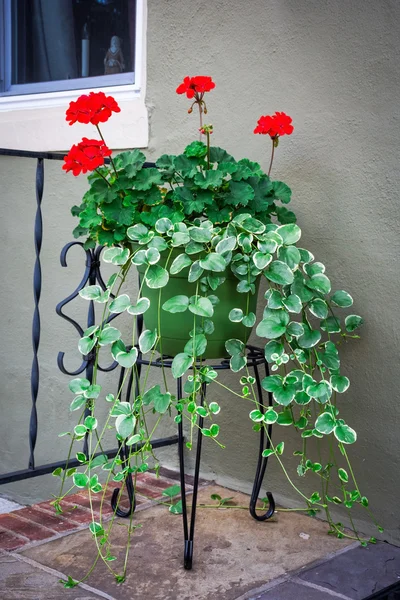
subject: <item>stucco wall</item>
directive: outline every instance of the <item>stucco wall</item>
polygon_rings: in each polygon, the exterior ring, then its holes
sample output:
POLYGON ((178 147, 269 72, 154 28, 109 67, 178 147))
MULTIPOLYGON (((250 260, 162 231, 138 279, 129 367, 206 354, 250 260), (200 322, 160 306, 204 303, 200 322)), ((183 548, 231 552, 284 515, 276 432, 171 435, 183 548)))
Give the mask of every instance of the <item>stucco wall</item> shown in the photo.
MULTIPOLYGON (((268 141, 251 133, 259 116, 281 109, 293 117, 295 133, 281 140, 272 174, 293 187, 293 206, 303 231, 304 244, 325 264, 334 288, 349 290, 355 299, 355 311, 366 318, 361 339, 342 348, 343 372, 351 378, 351 388, 342 401, 343 416, 358 431, 359 441, 350 450, 361 487, 386 530, 382 538, 400 543, 398 508, 400 454, 398 440, 399 337, 397 323, 399 288, 399 222, 398 201, 400 58, 397 39, 400 23, 400 4, 395 0, 297 0, 188 2, 184 0, 149 0, 148 29, 147 100, 150 116, 150 160, 165 152, 179 152, 196 133, 197 117, 186 113, 188 101, 173 91, 184 75, 210 74, 218 87, 209 96, 207 121, 214 123, 213 143, 224 147, 238 158, 246 156, 268 167, 268 141)), ((32 294, 30 285, 32 269, 33 163, 1 158, 0 165, 2 188, 2 288, 1 403, 2 417, 0 425, 2 469, 23 468, 26 461, 15 452, 26 450, 27 407, 29 403, 29 349, 32 294)), ((64 430, 68 419, 64 411, 69 401, 65 378, 56 371, 55 360, 59 348, 73 352, 76 339, 72 329, 54 316, 54 305, 72 290, 82 271, 76 252, 67 276, 58 265, 58 254, 72 227, 68 206, 78 201, 86 183, 61 174, 59 163, 46 166, 44 269, 42 312, 45 318, 41 349, 42 379, 39 416, 46 416, 40 431, 38 461, 63 455, 64 448, 55 433, 64 430)), ((221 439, 227 446, 224 451, 205 443, 204 473, 248 491, 254 472, 257 440, 247 419, 248 407, 230 397, 217 396, 221 403, 221 439)), ((1 489, 20 499, 45 497, 54 485, 50 476, 1 489)), ((277 466, 271 461, 266 488, 293 505, 298 500, 277 466)), ((286 456, 297 447, 293 432, 280 427, 274 436, 287 442, 286 456)), ((358 520, 363 531, 374 532, 361 511, 358 520)), ((164 454, 171 463, 175 454, 170 450, 164 454)), ((306 482, 305 489, 312 491, 317 485, 306 482)))

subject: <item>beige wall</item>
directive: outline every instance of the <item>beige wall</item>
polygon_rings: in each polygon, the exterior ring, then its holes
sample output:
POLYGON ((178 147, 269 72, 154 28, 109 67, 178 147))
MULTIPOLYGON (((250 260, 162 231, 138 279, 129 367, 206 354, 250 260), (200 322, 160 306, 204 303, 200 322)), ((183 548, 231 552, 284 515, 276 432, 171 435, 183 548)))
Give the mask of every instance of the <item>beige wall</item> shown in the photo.
MULTIPOLYGON (((271 0, 198 2, 149 0, 148 26, 147 97, 150 120, 150 159, 164 152, 179 152, 197 131, 196 115, 186 115, 187 99, 175 96, 175 88, 184 75, 209 74, 218 87, 208 96, 208 121, 214 124, 213 142, 237 156, 259 160, 267 169, 269 148, 266 139, 252 134, 258 116, 282 109, 293 117, 295 133, 281 140, 272 174, 293 187, 293 206, 303 231, 304 243, 326 266, 334 287, 346 289, 355 297, 355 311, 366 318, 361 340, 352 342, 342 349, 343 372, 351 378, 351 388, 342 401, 343 416, 358 431, 359 441, 350 451, 363 492, 386 530, 382 538, 400 543, 398 512, 400 454, 398 440, 399 407, 398 396, 399 378, 397 366, 399 352, 397 318, 399 291, 399 222, 398 203, 400 58, 397 40, 400 22, 400 4, 395 0, 271 0)), ((2 189, 2 286, 1 405, 2 417, 0 427, 2 469, 23 468, 27 461, 16 453, 25 449, 29 399, 32 244, 32 222, 34 207, 32 162, 0 159, 2 189)), ((65 447, 55 435, 66 428, 68 397, 65 377, 59 374, 54 362, 59 348, 75 353, 76 338, 71 328, 54 316, 54 305, 71 291, 79 279, 82 267, 76 255, 67 274, 58 265, 58 254, 64 242, 70 239, 69 205, 78 201, 86 183, 61 174, 59 164, 46 165, 44 266, 42 309, 44 319, 41 349, 42 379, 40 403, 41 426, 38 443, 38 462, 63 456, 65 447), (61 410, 60 423, 56 423, 56 413, 61 410)), ((248 407, 233 398, 216 395, 221 402, 221 439, 227 446, 224 451, 205 443, 204 472, 222 482, 248 490, 253 476, 257 440, 247 419, 248 407)), ((51 476, 9 486, 3 489, 23 501, 47 496, 52 487, 51 476)), ((272 460, 265 488, 294 505, 298 499, 272 460)), ((276 428, 274 439, 287 441, 286 460, 297 446, 292 431, 276 428)), ((374 533, 360 512, 358 522, 364 531, 374 533)), ((302 484, 311 492, 318 487, 307 478, 302 484)), ((164 452, 168 462, 175 460, 173 451, 164 452)))

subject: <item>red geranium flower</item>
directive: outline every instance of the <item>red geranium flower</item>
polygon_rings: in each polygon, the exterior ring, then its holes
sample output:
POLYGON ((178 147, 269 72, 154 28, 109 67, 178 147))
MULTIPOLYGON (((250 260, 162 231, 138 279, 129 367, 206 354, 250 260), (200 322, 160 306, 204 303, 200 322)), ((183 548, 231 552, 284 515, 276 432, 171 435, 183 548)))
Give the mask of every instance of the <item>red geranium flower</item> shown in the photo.
POLYGON ((292 118, 287 115, 283 112, 277 112, 271 116, 261 116, 254 131, 255 134, 268 134, 271 138, 275 138, 286 134, 289 135, 293 132, 294 128, 291 123, 292 123, 292 118))
POLYGON ((185 94, 186 92, 187 98, 191 99, 196 95, 203 94, 210 91, 215 88, 215 84, 212 80, 212 78, 207 76, 201 76, 189 77, 187 76, 175 91, 179 94, 185 94))
POLYGON ((83 138, 79 144, 73 145, 68 154, 64 158, 64 164, 62 168, 67 172, 72 171, 74 176, 77 176, 81 173, 85 173, 88 171, 92 171, 104 164, 104 157, 110 156, 112 152, 103 141, 99 140, 83 138))
POLYGON ((97 126, 100 122, 104 123, 110 118, 113 112, 120 112, 120 108, 115 100, 112 96, 107 96, 102 92, 90 92, 90 95, 82 95, 75 101, 70 102, 69 107, 66 112, 66 119, 69 123, 71 125, 77 122, 88 124, 89 122, 97 126))

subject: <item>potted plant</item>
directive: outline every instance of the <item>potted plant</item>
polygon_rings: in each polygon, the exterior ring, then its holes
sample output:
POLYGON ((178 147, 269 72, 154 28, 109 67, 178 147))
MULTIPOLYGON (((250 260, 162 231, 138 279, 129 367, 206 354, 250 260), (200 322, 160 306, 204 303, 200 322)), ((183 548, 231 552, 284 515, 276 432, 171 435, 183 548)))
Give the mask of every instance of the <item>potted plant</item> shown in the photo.
MULTIPOLYGON (((323 263, 316 261, 312 253, 299 245, 301 234, 294 213, 285 208, 292 196, 288 185, 270 178, 275 151, 282 136, 293 133, 292 119, 282 112, 260 118, 254 131, 271 139, 272 150, 268 173, 257 163, 244 158, 237 160, 226 151, 210 144, 213 127, 202 123, 207 110, 204 96, 216 86, 209 76, 186 77, 176 91, 189 97, 200 116, 200 139, 189 144, 180 155, 163 155, 151 166, 145 164, 145 155, 138 150, 125 151, 112 158, 98 125, 120 110, 116 101, 100 92, 82 96, 67 109, 67 121, 95 124, 100 138, 84 139, 67 154, 63 168, 75 175, 89 171, 89 187, 80 206, 73 206, 72 213, 80 219, 73 235, 86 237, 85 247, 106 246, 102 260, 117 267, 105 290, 94 284, 82 289, 80 296, 104 306, 99 323, 85 331, 78 348, 83 355, 108 347, 113 358, 126 370, 125 379, 135 367, 139 353, 147 355, 150 364, 158 354, 171 356, 173 378, 186 377, 183 399, 176 400, 164 375, 163 385, 147 386, 147 374, 139 391, 126 402, 121 399, 122 386, 117 390, 105 390, 98 384, 96 362, 92 381, 78 378, 70 382, 72 411, 81 411, 78 423, 71 434, 71 444, 88 436, 88 456, 78 453, 82 468, 55 473, 64 481, 71 476, 73 486, 88 489, 90 494, 104 494, 109 481, 124 481, 147 469, 154 459, 151 443, 157 426, 163 417, 173 415, 175 422, 188 421, 191 431, 199 427, 198 417, 205 419, 200 431, 219 445, 219 426, 214 420, 221 407, 215 402, 202 404, 199 400, 202 385, 222 385, 217 372, 207 365, 206 358, 229 356, 231 372, 238 373, 242 393, 232 392, 248 403, 254 431, 264 428, 270 443, 263 456, 275 456, 292 486, 299 492, 310 515, 324 509, 331 533, 340 537, 353 537, 365 544, 354 527, 350 512, 354 504, 368 509, 368 501, 358 486, 345 448, 356 441, 356 432, 341 417, 338 404, 350 382, 340 366, 339 345, 359 336, 353 332, 363 323, 360 316, 348 313, 344 320, 335 314, 337 308, 349 309, 354 301, 346 290, 333 291, 323 263), (283 466, 284 442, 274 444, 267 434, 270 423, 293 427, 300 440, 298 476, 314 473, 320 481, 320 490, 309 496, 302 492, 283 466), (246 343, 254 326, 273 374, 262 379, 262 388, 273 395, 274 406, 261 411, 247 364, 246 343), (114 422, 116 439, 126 448, 127 457, 97 457, 103 433, 114 422), (313 457, 308 438, 315 439, 318 446, 333 439, 340 452, 323 463, 313 457), (330 507, 342 504, 349 511, 352 533, 333 520, 330 507), (109 323, 109 317, 123 313, 131 319, 131 334, 123 342, 121 330, 109 323), (130 270, 136 266, 141 280, 137 293, 120 293, 130 270), (257 322, 256 303, 261 278, 267 281, 264 312, 257 322), (109 401, 108 417, 101 428, 97 418, 97 402, 109 401), (146 418, 156 415, 155 426, 149 429, 146 418), (143 314, 145 329, 139 332, 138 320, 143 314), (98 469, 105 471, 106 482, 99 481, 98 469)), ((122 574, 113 570, 109 535, 112 526, 94 518, 90 526, 100 557, 121 582, 125 576, 127 559, 122 574)), ((54 504, 61 511, 62 491, 54 504)), ((76 585, 70 578, 66 586, 76 585)))

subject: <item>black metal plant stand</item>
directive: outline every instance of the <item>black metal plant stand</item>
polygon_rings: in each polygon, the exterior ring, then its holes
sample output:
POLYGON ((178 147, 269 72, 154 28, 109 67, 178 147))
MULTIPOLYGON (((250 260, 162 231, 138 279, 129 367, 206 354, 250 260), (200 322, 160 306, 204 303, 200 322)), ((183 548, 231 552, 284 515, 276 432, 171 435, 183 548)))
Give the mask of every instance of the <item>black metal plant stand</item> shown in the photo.
MULTIPOLYGON (((184 542, 184 568, 188 570, 192 568, 197 499, 198 493, 203 434, 201 432, 203 425, 203 417, 199 416, 199 427, 198 431, 192 497, 192 506, 189 520, 187 506, 186 483, 186 476, 184 456, 184 448, 185 444, 182 420, 178 423, 178 450, 179 460, 184 542)), ((259 521, 265 521, 272 517, 275 511, 275 503, 272 493, 266 492, 269 503, 268 508, 263 514, 258 513, 256 507, 268 463, 268 457, 262 457, 263 449, 269 449, 272 430, 272 423, 268 427, 268 435, 266 441, 264 428, 260 429, 259 451, 256 472, 249 505, 249 510, 252 517, 259 521)), ((247 346, 247 352, 248 366, 254 370, 255 382, 260 412, 264 413, 265 409, 259 367, 263 367, 266 375, 269 375, 269 369, 262 350, 253 346, 247 346)), ((158 367, 171 368, 173 359, 169 357, 163 357, 151 362, 142 358, 139 352, 137 364, 158 367)), ((218 363, 208 365, 216 371, 230 369, 229 359, 223 359, 218 363)), ((200 405, 203 406, 206 399, 207 385, 203 382, 200 393, 200 405)), ((177 378, 177 401, 182 400, 182 378, 177 378)), ((273 406, 272 394, 268 392, 268 406, 273 406)))

